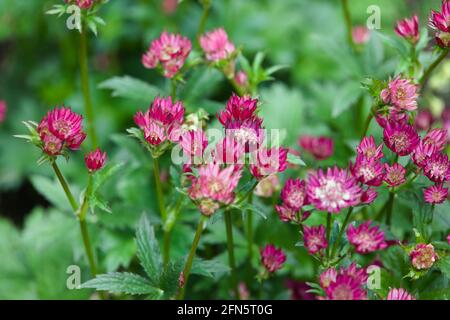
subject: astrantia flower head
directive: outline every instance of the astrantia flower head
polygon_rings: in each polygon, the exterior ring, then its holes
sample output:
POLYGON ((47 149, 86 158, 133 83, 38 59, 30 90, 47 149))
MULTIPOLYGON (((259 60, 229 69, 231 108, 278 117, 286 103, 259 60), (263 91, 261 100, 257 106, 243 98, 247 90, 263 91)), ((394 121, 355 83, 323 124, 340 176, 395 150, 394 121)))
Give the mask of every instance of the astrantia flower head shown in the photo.
POLYGON ((404 289, 402 288, 396 289, 398 288, 391 288, 387 296, 386 300, 416 300, 413 296, 404 289))
POLYGON ((378 194, 373 188, 368 188, 362 193, 361 198, 361 203, 365 204, 369 204, 371 203, 377 198, 378 194))
POLYGON ((307 199, 306 190, 306 182, 300 179, 295 179, 289 178, 286 183, 281 192, 281 198, 284 204, 295 211, 299 211, 304 205, 308 203, 307 199))
POLYGON ((203 162, 203 158, 204 152, 208 144, 208 140, 203 130, 199 129, 195 131, 188 131, 182 134, 180 138, 180 144, 183 150, 183 154, 185 163, 194 164, 199 164, 203 162))
POLYGON ((355 163, 353 166, 350 162, 350 169, 354 177, 360 182, 370 186, 380 186, 382 183, 384 175, 383 166, 375 157, 369 158, 368 159, 362 155, 358 155, 355 163))
POLYGON ((384 145, 380 144, 377 148, 374 137, 371 134, 371 136, 363 138, 360 143, 357 147, 357 153, 363 156, 367 159, 374 158, 378 160, 384 157, 382 150, 384 145))
POLYGON ((338 274, 335 268, 329 268, 320 274, 320 284, 323 289, 326 289, 331 283, 336 281, 336 278, 338 274))
POLYGON ((380 230, 378 226, 371 227, 371 221, 366 221, 368 222, 363 223, 356 227, 352 224, 348 226, 347 233, 347 237, 350 243, 355 246, 356 252, 361 254, 365 254, 386 248, 387 244, 384 238, 384 231, 380 230))
POLYGON ((400 185, 404 183, 405 181, 406 170, 401 164, 397 163, 394 163, 391 167, 390 165, 386 163, 385 166, 386 173, 385 171, 384 181, 391 187, 395 187, 400 185))
POLYGON ((353 28, 352 33, 352 38, 354 43, 359 45, 364 44, 368 42, 370 38, 370 33, 369 29, 365 26, 357 26, 353 28))
POLYGON ((2 123, 4 121, 7 109, 7 106, 5 101, 1 100, 0 101, 0 123, 2 123))
POLYGON ((255 178, 259 180, 272 174, 273 174, 285 171, 287 167, 287 156, 288 150, 282 147, 276 148, 267 149, 263 147, 259 147, 257 151, 253 153, 252 165, 250 165, 250 171, 255 178))
POLYGON ((261 257, 261 261, 266 270, 270 273, 272 273, 276 271, 281 268, 286 259, 286 255, 284 253, 280 247, 280 249, 276 249, 275 245, 270 244, 263 247, 265 248, 260 250, 261 257))
POLYGON ((307 193, 309 201, 318 209, 334 213, 338 213, 341 209, 353 206, 359 203, 362 192, 361 188, 359 187, 355 178, 346 170, 335 167, 333 168, 328 168, 325 173, 321 168, 316 173, 309 176, 307 186, 307 193))
POLYGON ((424 167, 428 158, 432 156, 435 152, 435 148, 434 145, 430 144, 424 144, 423 140, 421 140, 418 145, 413 152, 411 158, 416 165, 420 168, 424 167))
POLYGON ((225 138, 218 142, 215 147, 211 154, 213 163, 216 163, 228 165, 229 164, 235 165, 236 168, 242 168, 245 163, 245 155, 244 146, 237 141, 234 137, 230 136, 225 136, 225 138))
POLYGON ((298 217, 298 211, 292 209, 284 204, 280 205, 275 205, 275 208, 278 214, 281 221, 286 222, 296 222, 299 220, 298 217))
POLYGON ((313 136, 305 135, 300 137, 298 142, 301 147, 306 151, 314 156, 318 160, 323 160, 328 158, 333 155, 334 149, 334 143, 332 138, 321 136, 317 136, 319 137, 313 136))
POLYGON ((414 44, 419 40, 419 27, 418 18, 415 14, 412 18, 408 19, 406 18, 397 22, 397 27, 396 25, 395 31, 399 36, 404 38, 414 44))
POLYGON ((337 274, 335 281, 331 282, 325 290, 326 298, 330 300, 366 300, 367 298, 365 290, 361 286, 360 282, 359 282, 354 278, 347 275, 337 274))
POLYGON ((106 152, 101 153, 103 152, 98 148, 94 151, 90 152, 84 156, 86 166, 91 173, 99 170, 102 169, 105 164, 107 156, 106 152))
POLYGON ((418 134, 410 124, 389 122, 386 126, 383 133, 385 145, 392 151, 396 153, 400 156, 404 156, 409 154, 419 145, 420 139, 418 134))
POLYGON ((76 2, 77 6, 81 8, 82 9, 90 9, 94 3, 94 0, 76 0, 76 2))
POLYGON ((408 111, 413 111, 417 109, 417 105, 418 91, 417 85, 414 84, 407 79, 400 78, 402 77, 398 75, 395 79, 391 80, 386 89, 381 92, 381 97, 383 101, 391 106, 391 110, 395 113, 401 114, 408 111))
POLYGON ((450 1, 446 0, 443 0, 441 12, 439 12, 432 10, 429 20, 429 25, 432 29, 436 31, 435 37, 438 44, 442 47, 446 48, 450 47, 450 1))
POLYGON ((315 254, 322 251, 328 247, 328 242, 327 242, 325 233, 326 231, 324 225, 314 226, 312 227, 304 226, 304 244, 306 248, 310 254, 315 254))
POLYGON ((425 174, 431 181, 438 182, 442 182, 450 179, 450 163, 447 155, 440 153, 435 153, 430 157, 428 158, 423 169, 425 174))
POLYGON ((443 151, 447 143, 447 137, 448 133, 446 129, 442 128, 436 128, 429 131, 424 138, 423 141, 425 145, 431 145, 435 147, 435 151, 438 152, 443 151))
POLYGON ((228 40, 228 36, 223 28, 219 28, 212 31, 206 33, 200 37, 200 44, 202 48, 205 53, 207 60, 212 61, 217 61, 227 59, 232 55, 235 50, 234 44, 228 40))
POLYGON ((253 99, 249 96, 245 96, 241 97, 233 93, 227 102, 225 110, 221 111, 216 115, 218 119, 226 129, 228 123, 234 120, 238 120, 243 121, 254 117, 258 104, 258 99, 253 99))
POLYGON ((160 37, 152 42, 147 52, 142 57, 142 62, 145 67, 151 69, 155 68, 159 65, 162 67, 164 76, 168 78, 173 78, 183 66, 189 54, 190 54, 192 45, 189 39, 178 34, 172 34, 165 32, 163 32, 160 37))
POLYGON ((210 216, 223 205, 229 205, 234 201, 235 197, 234 190, 238 185, 241 175, 241 170, 236 170, 232 165, 222 170, 220 164, 210 163, 199 167, 198 172, 198 176, 192 180, 192 184, 188 191, 189 197, 196 202, 203 215, 210 216))
POLYGON ((255 189, 254 194, 260 197, 268 198, 272 197, 274 193, 278 190, 280 186, 280 182, 278 176, 279 175, 273 174, 259 181, 255 189))
POLYGON ((442 203, 447 199, 448 195, 448 188, 445 188, 442 183, 441 184, 437 184, 424 189, 423 194, 424 192, 424 200, 428 203, 434 204, 438 204, 442 203))
POLYGON ((433 244, 427 244, 421 243, 416 245, 416 246, 409 254, 412 264, 415 269, 420 270, 428 269, 432 267, 434 263, 438 258, 437 254, 435 252, 433 244))

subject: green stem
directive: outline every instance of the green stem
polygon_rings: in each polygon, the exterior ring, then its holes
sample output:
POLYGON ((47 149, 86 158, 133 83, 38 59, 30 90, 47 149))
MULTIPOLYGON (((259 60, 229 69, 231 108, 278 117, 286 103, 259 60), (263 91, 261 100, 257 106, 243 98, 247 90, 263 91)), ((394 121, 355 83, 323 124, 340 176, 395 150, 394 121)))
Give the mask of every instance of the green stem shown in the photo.
POLYGON ((348 3, 348 0, 342 0, 342 4, 343 8, 345 22, 346 26, 347 40, 349 45, 352 50, 353 48, 354 50, 355 46, 352 35, 353 28, 352 25, 351 16, 348 3))
POLYGON ((210 11, 211 5, 211 0, 202 0, 203 8, 202 16, 201 17, 197 31, 196 37, 197 39, 198 44, 200 45, 199 40, 201 39, 200 38, 204 32, 206 24, 207 19, 210 11))
POLYGON ((329 257, 330 249, 329 251, 330 246, 330 242, 331 226, 331 219, 332 217, 330 212, 327 213, 327 218, 326 235, 327 242, 328 244, 327 249, 326 256, 329 257))
POLYGON ((239 292, 237 284, 237 280, 235 260, 234 251, 233 235, 232 228, 232 218, 231 213, 228 209, 224 214, 225 218, 225 222, 227 239, 227 247, 229 264, 231 272, 231 282, 232 290, 234 291, 236 299, 239 299, 239 292))
POLYGON ((191 248, 188 256, 187 261, 183 270, 183 274, 184 280, 183 286, 181 287, 178 295, 177 296, 177 300, 181 300, 184 299, 185 294, 187 285, 191 270, 193 261, 199 242, 202 233, 204 228, 204 225, 208 217, 202 215, 202 216, 197 227, 197 228, 191 248))
POLYGON ((85 250, 89 263, 92 277, 95 277, 97 274, 97 269, 95 260, 89 235, 87 227, 86 220, 81 220, 80 218, 79 222, 85 250))
POLYGON ((364 138, 367 134, 371 121, 373 118, 373 114, 371 110, 365 122, 363 133, 362 137, 364 138))
POLYGON ((343 235, 346 227, 349 221, 351 215, 353 211, 354 207, 352 207, 348 210, 343 223, 340 230, 331 252, 331 257, 334 258, 335 254, 343 235))
POLYGON ((76 213, 78 209, 78 205, 68 185, 66 180, 63 175, 58 166, 55 159, 51 164, 54 171, 64 191, 75 214, 77 214, 76 213))
POLYGON ((80 35, 80 40, 79 55, 80 63, 81 83, 87 122, 87 126, 89 135, 91 140, 92 148, 97 148, 97 137, 94 124, 94 114, 89 84, 88 56, 87 39, 87 27, 84 25, 82 31, 80 35))
POLYGON ((165 224, 167 220, 167 213, 166 209, 162 190, 162 186, 160 178, 160 174, 159 163, 158 158, 153 157, 153 169, 156 188, 156 191, 159 209, 162 221, 163 229, 164 233, 163 252, 163 260, 165 263, 169 261, 170 253, 170 236, 169 231, 165 229, 165 224))
POLYGON ((444 49, 442 52, 436 59, 428 68, 424 73, 421 79, 420 80, 420 84, 423 90, 427 83, 432 73, 435 69, 446 57, 450 51, 448 49, 444 49))
POLYGON ((391 225, 393 208, 394 203, 395 193, 393 190, 391 190, 387 204, 386 209, 387 209, 387 213, 386 222, 389 227, 391 225))
POLYGON ((172 99, 172 100, 174 103, 176 98, 177 86, 176 81, 175 79, 171 79, 170 82, 170 95, 172 99))
MULTIPOLYGON (((253 272, 252 268, 253 254, 253 215, 252 210, 248 210, 247 213, 247 233, 248 255, 248 279, 249 285, 253 280, 252 276, 253 272)), ((249 197, 249 204, 252 204, 253 197, 252 193, 249 197)))

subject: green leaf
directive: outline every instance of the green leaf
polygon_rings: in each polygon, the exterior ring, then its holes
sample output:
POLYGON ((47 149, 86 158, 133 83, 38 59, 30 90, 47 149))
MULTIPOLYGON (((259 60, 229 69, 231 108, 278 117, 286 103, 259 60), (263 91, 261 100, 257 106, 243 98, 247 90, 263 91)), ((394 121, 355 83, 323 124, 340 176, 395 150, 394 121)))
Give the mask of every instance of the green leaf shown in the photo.
POLYGON ((199 258, 195 258, 193 262, 192 270, 191 273, 208 277, 215 278, 216 276, 220 276, 230 271, 230 268, 228 266, 217 260, 204 260, 199 258))
POLYGON ((289 163, 301 166, 306 166, 305 162, 302 160, 300 156, 295 155, 291 153, 288 153, 287 158, 287 160, 289 163))
POLYGON ((181 258, 176 260, 175 262, 170 262, 167 267, 164 271, 161 277, 161 289, 164 290, 164 299, 168 299, 177 293, 179 285, 179 277, 184 267, 185 263, 185 259, 181 258))
POLYGON ((138 295, 142 294, 149 295, 154 299, 158 299, 163 295, 163 291, 161 289, 153 287, 148 280, 136 274, 128 273, 113 272, 112 273, 97 275, 96 278, 92 279, 81 285, 81 288, 92 288, 98 290, 108 291, 114 293, 124 293, 134 295, 138 295))
POLYGON ((338 92, 337 96, 334 99, 332 110, 332 116, 335 118, 342 114, 344 112, 348 110, 356 101, 360 96, 362 91, 360 85, 356 82, 352 81, 343 85, 338 92))
POLYGON ((140 261, 142 266, 150 279, 151 283, 156 286, 159 286, 160 282, 160 276, 163 268, 161 255, 159 245, 155 236, 153 228, 150 224, 146 216, 143 215, 139 223, 136 234, 137 251, 137 255, 140 261))
POLYGON ((118 163, 116 164, 109 164, 107 165, 101 170, 96 173, 95 174, 93 178, 94 180, 92 189, 92 193, 95 194, 98 190, 107 180, 109 178, 117 172, 123 165, 123 163, 118 163))
POLYGON ((44 176, 34 175, 30 179, 33 186, 36 190, 54 206, 62 210, 67 211, 71 211, 71 207, 69 202, 62 188, 57 181, 48 178, 44 176))
POLYGON ((450 279, 450 255, 447 255, 447 256, 440 258, 437 264, 436 265, 446 277, 450 279))
POLYGON ((162 90, 157 87, 140 80, 126 75, 121 77, 114 77, 103 82, 99 84, 99 89, 109 89, 113 91, 112 94, 113 97, 119 97, 131 99, 140 101, 148 103, 154 99, 162 90))

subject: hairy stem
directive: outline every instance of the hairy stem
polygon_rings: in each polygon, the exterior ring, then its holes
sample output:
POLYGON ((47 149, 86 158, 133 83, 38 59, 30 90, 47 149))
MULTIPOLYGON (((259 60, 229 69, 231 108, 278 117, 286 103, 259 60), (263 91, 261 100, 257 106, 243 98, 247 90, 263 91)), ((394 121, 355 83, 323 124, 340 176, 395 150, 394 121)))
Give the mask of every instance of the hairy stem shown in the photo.
POLYGON ((235 294, 235 298, 239 299, 239 293, 237 285, 237 280, 235 260, 234 251, 233 235, 232 228, 232 218, 230 210, 226 210, 224 214, 225 218, 225 222, 227 239, 227 247, 229 264, 231 272, 231 287, 235 294))
POLYGON ((198 247, 199 241, 204 228, 204 225, 208 217, 202 215, 202 216, 198 224, 197 228, 191 248, 184 268, 183 271, 183 279, 184 277, 183 283, 177 296, 177 300, 181 300, 184 299, 185 294, 187 285, 191 270, 197 247, 198 247))
POLYGON ((444 49, 442 52, 436 59, 425 71, 422 77, 419 82, 422 88, 422 90, 424 89, 432 73, 436 68, 446 57, 450 51, 449 49, 444 49))
POLYGON ((92 101, 91 94, 89 86, 89 73, 88 66, 87 29, 85 25, 80 35, 80 43, 79 52, 80 66, 81 84, 84 102, 87 125, 88 135, 90 136, 92 148, 97 148, 97 137, 95 128, 94 123, 94 114, 92 101))

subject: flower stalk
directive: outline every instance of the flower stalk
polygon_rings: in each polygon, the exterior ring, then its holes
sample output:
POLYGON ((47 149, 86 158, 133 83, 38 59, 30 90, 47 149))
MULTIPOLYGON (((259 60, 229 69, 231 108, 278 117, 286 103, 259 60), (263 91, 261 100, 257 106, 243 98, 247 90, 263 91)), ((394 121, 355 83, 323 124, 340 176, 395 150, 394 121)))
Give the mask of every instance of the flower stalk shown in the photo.
POLYGON ((336 242, 335 242, 331 251, 331 258, 334 258, 337 249, 347 226, 350 219, 350 217, 353 211, 354 207, 350 207, 348 210, 343 223, 336 239, 336 242))
POLYGON ((237 280, 235 260, 234 251, 234 247, 232 227, 232 219, 231 212, 230 210, 226 210, 224 214, 226 230, 227 240, 227 246, 229 265, 231 272, 231 285, 235 295, 235 298, 239 299, 239 291, 237 285, 237 280))

